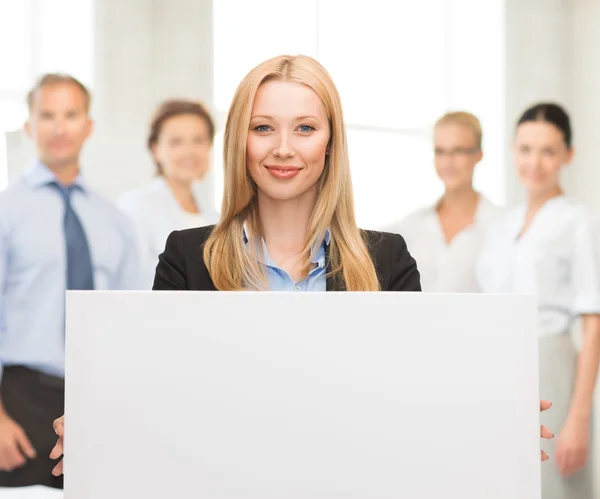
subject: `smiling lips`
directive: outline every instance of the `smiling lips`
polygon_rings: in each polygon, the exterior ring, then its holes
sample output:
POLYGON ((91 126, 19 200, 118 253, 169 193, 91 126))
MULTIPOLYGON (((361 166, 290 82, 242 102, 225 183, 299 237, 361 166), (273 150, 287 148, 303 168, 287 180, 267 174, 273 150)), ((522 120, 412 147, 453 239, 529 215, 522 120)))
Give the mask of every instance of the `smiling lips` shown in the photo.
POLYGON ((63 149, 69 146, 70 146, 71 142, 65 139, 58 139, 51 141, 49 145, 53 149, 63 149))
POLYGON ((286 166, 275 165, 271 166, 265 166, 269 173, 276 178, 281 179, 289 179, 294 177, 298 174, 301 169, 297 167, 291 166, 286 166))

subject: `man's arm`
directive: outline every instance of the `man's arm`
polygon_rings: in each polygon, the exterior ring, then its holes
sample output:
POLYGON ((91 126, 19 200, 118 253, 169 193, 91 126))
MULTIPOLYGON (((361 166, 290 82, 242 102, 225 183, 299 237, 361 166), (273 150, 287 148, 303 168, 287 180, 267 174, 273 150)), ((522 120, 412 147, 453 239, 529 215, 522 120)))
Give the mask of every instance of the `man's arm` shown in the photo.
MULTIPOLYGON (((30 442, 22 428, 9 416, 2 402, 2 395, 0 391, 0 471, 11 471, 24 465, 27 458, 34 458, 36 454, 30 442)), ((5 221, 0 220, 0 337, 5 330, 5 287, 8 264, 8 235, 5 221)), ((2 379, 2 358, 0 358, 0 384, 2 379)))

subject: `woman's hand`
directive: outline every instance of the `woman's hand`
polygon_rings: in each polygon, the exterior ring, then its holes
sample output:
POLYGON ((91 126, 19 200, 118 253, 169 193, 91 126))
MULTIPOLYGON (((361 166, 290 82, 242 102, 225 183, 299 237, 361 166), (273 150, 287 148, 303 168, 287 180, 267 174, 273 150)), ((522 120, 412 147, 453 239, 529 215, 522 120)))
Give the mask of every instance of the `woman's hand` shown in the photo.
POLYGON ((556 459, 558 468, 560 472, 564 477, 568 477, 580 471, 586 464, 589 456, 590 422, 588 418, 577 418, 569 415, 561 431, 557 441, 556 450, 556 459))
MULTIPOLYGON (((552 432, 544 426, 541 426, 541 437, 545 439, 552 439, 554 436, 552 432)), ((549 409, 552 405, 551 402, 545 401, 540 401, 540 411, 542 412, 549 409)), ((549 459, 547 453, 542 450, 541 453, 541 458, 543 462, 549 459)))
MULTIPOLYGON (((63 454, 64 425, 64 415, 53 422, 55 423, 53 425, 55 431, 59 438, 49 457, 55 460, 60 458, 63 454)), ((63 473, 63 460, 61 460, 52 471, 52 475, 59 476, 63 473)))

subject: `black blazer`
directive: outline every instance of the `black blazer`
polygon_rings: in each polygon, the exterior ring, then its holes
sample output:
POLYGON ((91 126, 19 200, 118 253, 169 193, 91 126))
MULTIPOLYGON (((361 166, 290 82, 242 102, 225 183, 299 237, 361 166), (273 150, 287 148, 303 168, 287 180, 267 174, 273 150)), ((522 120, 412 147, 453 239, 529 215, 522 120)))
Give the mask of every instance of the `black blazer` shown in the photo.
MULTIPOLYGON (((172 232, 167 239, 165 250, 159 257, 153 288, 155 290, 216 290, 203 259, 203 246, 215 226, 207 226, 198 228, 172 232)), ((410 254, 403 238, 399 235, 385 232, 363 231, 371 255, 373 259, 382 291, 421 291, 420 278, 415 261, 410 254)), ((326 291, 345 291, 344 285, 336 279, 327 277, 326 291)))

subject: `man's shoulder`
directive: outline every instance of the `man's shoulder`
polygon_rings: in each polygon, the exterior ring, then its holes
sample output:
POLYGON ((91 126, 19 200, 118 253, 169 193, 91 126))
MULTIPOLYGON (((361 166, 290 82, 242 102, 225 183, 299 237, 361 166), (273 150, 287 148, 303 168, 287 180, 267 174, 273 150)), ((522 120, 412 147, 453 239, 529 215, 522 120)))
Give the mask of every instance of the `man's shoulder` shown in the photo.
POLYGON ((102 194, 92 189, 88 188, 86 194, 91 209, 98 214, 110 225, 112 225, 124 233, 129 237, 133 237, 133 232, 134 230, 132 222, 125 212, 120 209, 115 203, 107 198, 102 194))
POLYGON ((31 211, 31 203, 35 194, 33 190, 28 186, 24 179, 19 179, 5 188, 4 190, 0 191, 0 222, 8 223, 13 220, 31 211))
POLYGON ((27 183, 24 178, 18 178, 15 182, 11 183, 4 189, 0 191, 0 202, 4 203, 18 199, 21 199, 23 196, 33 192, 27 183))

